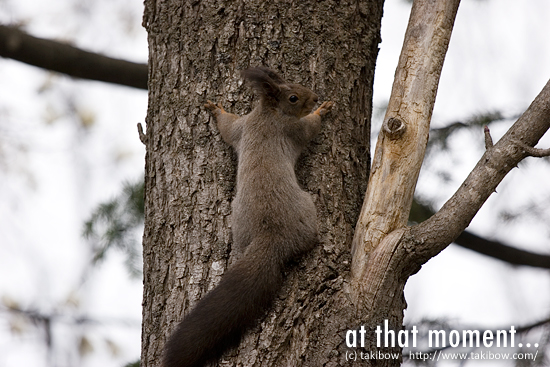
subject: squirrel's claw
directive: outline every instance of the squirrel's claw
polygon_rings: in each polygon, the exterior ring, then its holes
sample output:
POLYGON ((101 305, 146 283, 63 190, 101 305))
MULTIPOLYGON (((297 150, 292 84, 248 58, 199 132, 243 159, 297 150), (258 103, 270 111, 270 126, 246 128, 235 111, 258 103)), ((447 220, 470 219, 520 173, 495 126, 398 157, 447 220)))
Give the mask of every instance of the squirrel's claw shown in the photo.
POLYGON ((214 104, 212 101, 208 100, 207 99, 207 103, 204 104, 204 107, 210 110, 212 113, 217 114, 221 114, 226 113, 221 104, 222 103, 214 104))
POLYGON ((322 116, 329 112, 332 108, 334 104, 332 101, 326 101, 321 104, 321 105, 314 113, 320 116, 322 116))

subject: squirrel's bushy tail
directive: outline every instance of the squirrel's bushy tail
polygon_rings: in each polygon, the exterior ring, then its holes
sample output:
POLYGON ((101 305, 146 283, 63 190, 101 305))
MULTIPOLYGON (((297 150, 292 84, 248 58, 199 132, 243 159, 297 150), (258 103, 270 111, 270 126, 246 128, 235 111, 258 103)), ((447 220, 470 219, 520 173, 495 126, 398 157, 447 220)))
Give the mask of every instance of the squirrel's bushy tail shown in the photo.
POLYGON ((210 358, 219 356, 224 349, 230 346, 230 342, 238 342, 243 331, 262 315, 265 310, 271 305, 282 284, 282 270, 283 265, 274 253, 276 246, 270 243, 260 243, 253 241, 249 246, 243 257, 234 264, 223 276, 219 284, 202 299, 189 314, 185 316, 165 345, 163 367, 197 367, 202 365, 210 358))

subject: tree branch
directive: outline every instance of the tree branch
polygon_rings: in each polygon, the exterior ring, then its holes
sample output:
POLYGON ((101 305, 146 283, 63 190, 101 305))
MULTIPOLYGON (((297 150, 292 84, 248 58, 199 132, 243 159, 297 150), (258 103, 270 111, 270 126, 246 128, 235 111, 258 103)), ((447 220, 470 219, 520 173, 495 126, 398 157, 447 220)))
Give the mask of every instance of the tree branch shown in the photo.
POLYGON ((356 226, 352 247, 352 280, 355 295, 362 297, 360 288, 367 281, 367 259, 369 255, 389 233, 406 225, 418 176, 427 145, 431 117, 441 72, 460 0, 437 0, 433 1, 415 0, 413 5, 383 125, 379 135, 372 165, 368 186, 360 216, 356 226))
POLYGON ((454 243, 463 247, 508 263, 514 265, 537 267, 539 268, 550 269, 550 255, 539 254, 527 251, 503 244, 503 243, 486 239, 476 235, 468 231, 463 231, 457 238, 454 243))
POLYGON ((419 266, 438 253, 456 238, 468 225, 483 204, 510 170, 515 167, 521 160, 530 155, 525 146, 533 147, 550 127, 550 80, 525 112, 499 141, 492 148, 487 150, 456 193, 450 198, 438 212, 429 219, 410 228, 411 242, 416 244, 414 251, 410 252, 413 261, 419 266))
POLYGON ((526 144, 518 140, 514 140, 515 143, 519 146, 529 155, 533 157, 538 157, 538 158, 550 156, 550 149, 541 149, 529 146, 526 144))
MULTIPOLYGON (((510 246, 498 241, 493 241, 476 235, 466 230, 465 229, 453 242, 462 247, 476 252, 508 263, 513 265, 537 267, 539 268, 550 269, 550 255, 546 255, 532 252, 520 249, 510 246)), ((419 223, 424 221, 431 217, 435 212, 432 208, 415 200, 411 209, 410 220, 419 223)))
POLYGON ((488 126, 485 126, 484 129, 484 135, 485 147, 487 150, 492 149, 492 148, 494 145, 492 138, 490 134, 490 130, 488 126))
POLYGON ((45 69, 62 73, 75 77, 112 83, 142 89, 147 89, 147 65, 116 59, 93 53, 62 43, 34 37, 27 34, 14 27, 0 25, 0 56, 16 60, 45 69))

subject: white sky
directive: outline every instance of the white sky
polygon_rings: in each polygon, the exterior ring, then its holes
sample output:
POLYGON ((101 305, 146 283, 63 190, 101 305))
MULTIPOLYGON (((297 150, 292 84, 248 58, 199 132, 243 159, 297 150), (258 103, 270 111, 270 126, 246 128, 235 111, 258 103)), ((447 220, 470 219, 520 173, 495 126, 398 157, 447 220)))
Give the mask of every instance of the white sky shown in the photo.
MULTIPOLYGON (((40 338, 31 325, 12 319, 0 308, 0 367, 48 366, 48 357, 58 366, 120 366, 140 357, 141 281, 130 279, 124 269, 122 256, 115 254, 99 267, 81 289, 81 270, 89 255, 80 236, 83 222, 97 204, 111 198, 119 192, 122 182, 136 180, 143 174, 144 150, 137 136, 136 123, 145 121, 147 92, 95 82, 79 81, 47 73, 11 60, 0 59, 0 298, 14 300, 23 307, 74 315, 86 315, 106 322, 94 326, 70 328, 63 322, 56 323, 54 356, 48 356, 40 338), (88 335, 95 351, 82 358, 75 352, 74 342, 81 335, 88 335), (79 128, 79 117, 93 116, 94 125, 87 129, 79 128), (22 333, 10 333, 10 327, 22 328, 22 333), (68 103, 77 111, 76 115, 67 110, 68 103), (111 342, 120 348, 114 355, 111 342), (109 320, 120 320, 113 327, 109 320), (80 306, 70 306, 77 299, 80 306)), ((511 115, 522 112, 550 77, 550 2, 546 0, 490 0, 480 1, 464 0, 460 8, 442 76, 432 125, 439 126, 479 113, 497 109, 511 115)), ((407 321, 413 324, 424 317, 447 317, 468 325, 495 327, 526 324, 550 315, 549 278, 547 271, 515 268, 453 245, 427 264, 407 285, 407 321)), ((72 40, 78 46, 128 60, 145 62, 147 58, 146 33, 141 27, 142 1, 11 0, 0 2, 0 23, 22 22, 30 33, 38 36, 72 40)), ((548 200, 549 165, 531 158, 508 176, 470 226, 477 233, 548 254, 550 210, 543 211, 543 221, 532 217, 503 225, 495 215, 495 211, 522 206, 543 199, 548 200)), ((427 162, 418 184, 418 193, 441 204, 457 187, 482 154, 483 134, 466 132, 451 141, 452 152, 427 162), (443 171, 451 175, 450 182, 443 182, 437 173, 443 171)), ((381 106, 388 98, 410 8, 404 1, 388 0, 386 4, 381 49, 376 72, 374 105, 381 106)), ((491 128, 496 141, 512 121, 505 121, 491 128)), ((541 146, 550 147, 550 140, 546 135, 541 146)))

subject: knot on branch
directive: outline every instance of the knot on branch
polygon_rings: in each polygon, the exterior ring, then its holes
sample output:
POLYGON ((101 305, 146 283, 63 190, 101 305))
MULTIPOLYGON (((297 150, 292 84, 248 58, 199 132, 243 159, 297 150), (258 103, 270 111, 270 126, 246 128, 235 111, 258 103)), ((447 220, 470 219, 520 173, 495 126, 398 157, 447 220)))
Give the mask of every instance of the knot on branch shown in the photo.
POLYGON ((384 132, 390 139, 394 140, 398 139, 402 137, 406 130, 406 125, 403 121, 395 117, 391 117, 383 123, 382 128, 384 132))

